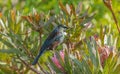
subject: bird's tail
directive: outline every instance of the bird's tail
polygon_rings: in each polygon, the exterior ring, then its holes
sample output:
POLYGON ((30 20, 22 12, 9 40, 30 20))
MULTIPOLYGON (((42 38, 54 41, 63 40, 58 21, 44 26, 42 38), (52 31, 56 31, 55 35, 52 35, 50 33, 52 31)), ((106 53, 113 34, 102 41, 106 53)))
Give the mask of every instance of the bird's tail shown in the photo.
POLYGON ((37 56, 32 63, 32 65, 35 65, 38 61, 40 56, 43 54, 44 50, 41 50, 39 54, 37 56))

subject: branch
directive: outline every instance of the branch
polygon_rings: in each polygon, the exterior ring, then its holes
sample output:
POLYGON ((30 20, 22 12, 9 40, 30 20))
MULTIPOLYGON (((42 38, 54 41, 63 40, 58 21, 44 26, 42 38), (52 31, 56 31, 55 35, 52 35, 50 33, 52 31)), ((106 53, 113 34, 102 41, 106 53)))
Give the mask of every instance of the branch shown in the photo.
POLYGON ((41 73, 35 69, 35 68, 31 66, 18 56, 17 55, 18 58, 23 64, 34 72, 38 74, 43 74, 41 73))
POLYGON ((118 22, 113 11, 112 6, 112 0, 103 0, 103 1, 105 5, 111 12, 114 20, 119 33, 120 33, 120 29, 118 25, 118 22))

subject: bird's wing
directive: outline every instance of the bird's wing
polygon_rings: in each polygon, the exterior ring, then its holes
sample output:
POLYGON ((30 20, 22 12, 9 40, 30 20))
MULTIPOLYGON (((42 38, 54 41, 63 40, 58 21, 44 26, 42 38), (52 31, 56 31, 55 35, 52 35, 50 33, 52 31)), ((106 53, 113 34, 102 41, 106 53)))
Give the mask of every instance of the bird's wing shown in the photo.
POLYGON ((45 41, 42 46, 41 49, 45 49, 49 47, 49 44, 50 46, 59 32, 55 29, 56 30, 53 30, 45 41))
POLYGON ((46 40, 46 41, 49 40, 53 39, 57 36, 59 32, 55 29, 56 30, 53 30, 46 40))

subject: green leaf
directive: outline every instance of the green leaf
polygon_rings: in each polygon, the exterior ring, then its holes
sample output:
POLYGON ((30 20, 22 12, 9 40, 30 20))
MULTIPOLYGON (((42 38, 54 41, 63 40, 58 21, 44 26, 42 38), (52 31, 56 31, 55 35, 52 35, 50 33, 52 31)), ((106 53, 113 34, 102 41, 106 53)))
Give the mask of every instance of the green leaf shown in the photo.
POLYGON ((95 51, 96 53, 96 48, 94 42, 93 43, 93 38, 91 38, 92 40, 87 42, 87 46, 89 51, 90 58, 95 67, 99 66, 98 65, 96 60, 96 56, 95 53, 96 55, 95 51))
POLYGON ((1 54, 2 53, 13 54, 17 54, 21 55, 22 54, 20 50, 19 52, 19 49, 11 48, 9 49, 0 49, 1 54))
POLYGON ((73 63, 72 64, 73 74, 84 74, 82 72, 84 71, 80 70, 82 69, 78 67, 81 67, 76 64, 77 62, 74 56, 72 55, 70 55, 70 59, 71 58, 73 63), (74 66, 76 67, 73 67, 74 66))
POLYGON ((118 65, 117 66, 114 71, 113 74, 119 74, 120 72, 120 64, 118 65))
POLYGON ((113 70, 117 64, 118 62, 119 56, 117 55, 115 55, 112 60, 110 66, 111 70, 113 70))
POLYGON ((71 61, 69 58, 69 54, 66 52, 64 56, 65 66, 66 69, 68 74, 72 74, 72 70, 71 61))
POLYGON ((74 65, 78 67, 78 71, 81 71, 82 74, 84 74, 84 69, 82 63, 79 63, 81 62, 76 59, 73 59, 73 62, 76 64, 74 65))
POLYGON ((8 47, 13 48, 14 47, 11 43, 4 39, 0 38, 0 41, 8 47))
POLYGON ((15 70, 14 72, 12 71, 10 70, 12 69, 7 68, 9 67, 5 65, 4 67, 4 65, 0 65, 0 74, 1 74, 1 71, 3 71, 2 74, 15 74, 15 70))
POLYGON ((92 73, 88 64, 86 60, 83 59, 82 62, 82 64, 85 70, 85 74, 92 74, 92 73))
POLYGON ((80 25, 85 26, 83 25, 91 21, 94 17, 94 15, 93 15, 89 17, 88 17, 84 20, 82 21, 80 25))

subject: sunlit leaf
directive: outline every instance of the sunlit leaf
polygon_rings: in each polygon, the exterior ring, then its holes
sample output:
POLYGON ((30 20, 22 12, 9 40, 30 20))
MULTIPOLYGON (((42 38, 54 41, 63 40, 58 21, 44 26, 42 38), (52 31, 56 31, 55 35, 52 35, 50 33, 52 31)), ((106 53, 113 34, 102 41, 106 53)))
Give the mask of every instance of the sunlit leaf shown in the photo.
POLYGON ((114 58, 112 59, 110 67, 111 67, 111 70, 113 70, 116 66, 118 62, 119 57, 120 56, 116 55, 112 57, 114 58))
POLYGON ((16 19, 16 12, 13 10, 11 10, 11 18, 14 23, 16 19))
POLYGON ((113 73, 115 74, 119 74, 120 72, 120 64, 118 65, 117 66, 114 71, 113 73))
POLYGON ((70 7, 67 3, 66 5, 66 9, 70 16, 71 11, 70 7))

